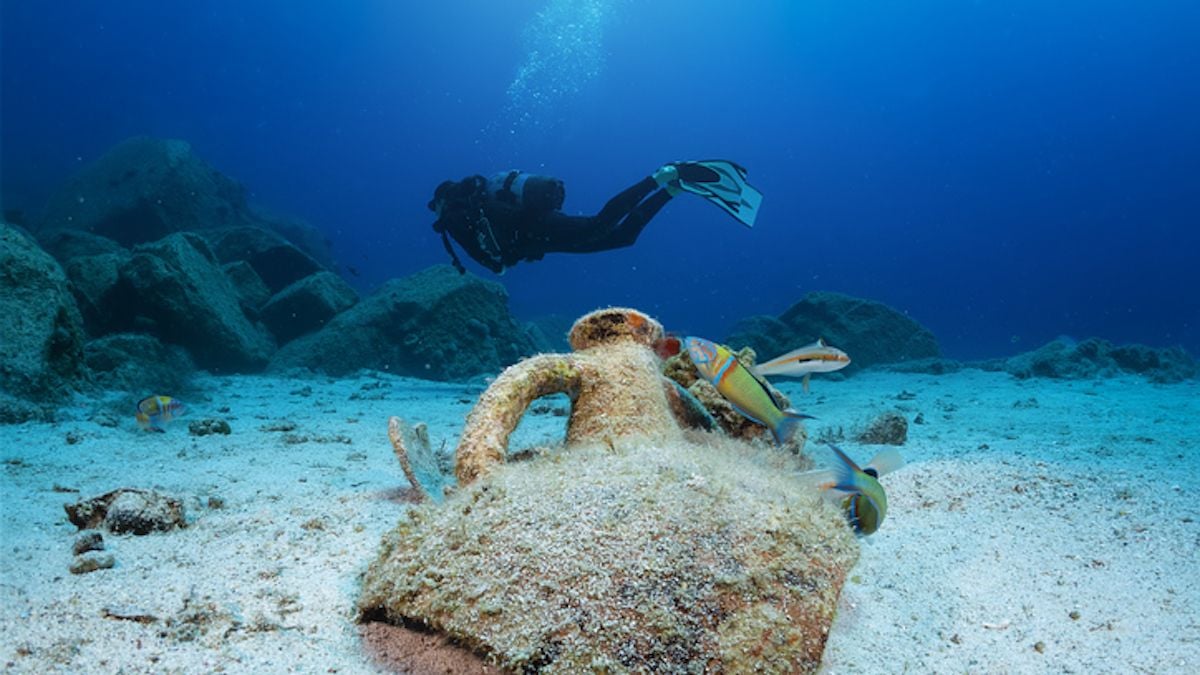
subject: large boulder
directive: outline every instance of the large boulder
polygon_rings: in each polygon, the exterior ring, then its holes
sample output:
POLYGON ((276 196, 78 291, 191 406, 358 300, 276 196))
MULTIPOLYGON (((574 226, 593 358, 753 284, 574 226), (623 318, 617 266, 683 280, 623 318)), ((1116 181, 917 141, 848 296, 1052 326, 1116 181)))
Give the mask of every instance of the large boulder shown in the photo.
POLYGON ((130 260, 121 270, 122 283, 127 284, 138 313, 154 322, 153 333, 165 341, 185 347, 200 367, 215 371, 253 371, 264 366, 274 350, 274 343, 270 335, 261 325, 251 322, 242 311, 238 294, 203 239, 191 233, 179 233, 150 244, 138 246, 130 260))
POLYGON ((322 271, 294 282, 272 297, 261 309, 262 320, 282 344, 302 335, 318 330, 337 314, 350 308, 358 301, 357 293, 343 280, 332 272, 322 271))
POLYGON ((71 258, 64 265, 71 289, 85 322, 85 326, 91 335, 100 335, 120 327, 127 321, 134 308, 120 300, 120 270, 128 263, 132 256, 127 250, 120 249, 116 252, 93 255, 84 255, 71 258))
POLYGON ((117 333, 88 342, 85 348, 86 363, 96 385, 109 389, 137 393, 139 398, 158 394, 177 395, 188 388, 195 366, 186 352, 179 346, 165 344, 149 334, 117 333))
POLYGON ((249 226, 215 230, 203 233, 216 256, 223 263, 245 261, 252 267, 273 294, 292 283, 324 269, 319 263, 280 235, 261 227, 249 226))
POLYGON ((113 239, 89 232, 75 229, 61 229, 48 232, 43 236, 39 237, 39 244, 65 267, 73 258, 123 252, 127 250, 113 239))
POLYGON ((10 225, 0 222, 0 318, 0 388, 13 396, 37 400, 47 400, 78 384, 86 376, 83 364, 83 348, 85 337, 82 320, 63 270, 53 258, 39 247, 31 237, 10 225))
POLYGON ((174 232, 240 225, 256 220, 247 203, 244 187, 216 170, 194 154, 185 141, 135 137, 120 143, 69 180, 53 195, 44 212, 41 225, 42 236, 52 237, 57 230, 76 229, 108 237, 125 246, 156 240, 174 232))
POLYGON ((938 357, 941 351, 932 333, 914 320, 882 303, 830 292, 810 292, 775 320, 768 317, 752 317, 736 325, 727 343, 734 347, 752 346, 760 360, 765 360, 823 338, 829 344, 847 352, 852 360, 845 372, 875 365, 938 357))
POLYGON ((258 274, 248 262, 240 260, 222 265, 222 270, 233 285, 238 294, 239 300, 244 311, 248 317, 256 318, 260 316, 261 308, 271 299, 271 292, 258 274))
POLYGON ((343 375, 364 368, 435 380, 458 380, 485 373, 494 373, 536 350, 529 336, 508 312, 506 291, 501 285, 459 273, 447 265, 439 265, 405 278, 388 281, 375 293, 330 320, 323 329, 288 343, 272 358, 271 369, 302 367, 333 375, 343 375))
POLYGON ((259 218, 273 231, 281 235, 315 260, 327 269, 334 269, 336 265, 332 250, 332 243, 319 229, 307 221, 296 217, 266 212, 261 207, 254 209, 259 218))

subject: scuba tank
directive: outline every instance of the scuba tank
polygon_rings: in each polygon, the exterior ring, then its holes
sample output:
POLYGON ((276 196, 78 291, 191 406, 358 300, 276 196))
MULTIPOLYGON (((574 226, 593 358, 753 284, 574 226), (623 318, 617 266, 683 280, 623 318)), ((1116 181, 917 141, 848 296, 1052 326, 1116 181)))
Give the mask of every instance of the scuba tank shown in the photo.
POLYGON ((516 208, 534 213, 544 213, 561 209, 565 199, 565 187, 562 181, 554 177, 530 174, 514 170, 495 174, 487 180, 487 193, 489 199, 512 206, 516 208))

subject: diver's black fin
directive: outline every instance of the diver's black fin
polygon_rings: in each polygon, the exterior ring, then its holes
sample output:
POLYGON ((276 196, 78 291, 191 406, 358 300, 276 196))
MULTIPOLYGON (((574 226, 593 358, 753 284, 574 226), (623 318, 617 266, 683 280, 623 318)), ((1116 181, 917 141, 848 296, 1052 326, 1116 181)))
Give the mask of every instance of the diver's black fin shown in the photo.
POLYGON ((698 195, 721 208, 748 227, 753 227, 764 195, 746 182, 747 170, 734 162, 726 160, 704 160, 675 163, 679 176, 678 182, 681 189, 690 193, 698 195))

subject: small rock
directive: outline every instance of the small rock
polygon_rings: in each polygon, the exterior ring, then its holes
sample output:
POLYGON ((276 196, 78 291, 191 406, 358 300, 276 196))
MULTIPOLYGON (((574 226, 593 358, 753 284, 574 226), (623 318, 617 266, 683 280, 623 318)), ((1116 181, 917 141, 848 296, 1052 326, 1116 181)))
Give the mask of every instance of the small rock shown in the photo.
POLYGON ((163 531, 185 526, 182 501, 151 490, 121 488, 100 496, 64 506, 70 521, 82 530, 103 527, 113 533, 131 533, 141 535, 154 531, 163 531))
POLYGON ((1037 641, 1033 646, 1034 650, 1040 653, 1044 653, 1046 648, 1045 642, 1041 641, 1037 641))
POLYGON ((74 542, 72 550, 75 555, 79 555, 86 552, 104 550, 105 546, 102 535, 99 531, 89 530, 81 533, 74 542))
POLYGON ((920 425, 925 424, 925 419, 922 413, 918 413, 914 419, 912 423, 920 425))
POLYGON ((110 553, 106 553, 91 551, 76 557, 76 558, 69 567, 69 571, 73 574, 83 574, 102 569, 109 569, 115 566, 115 557, 110 553))
POLYGON ((110 504, 104 521, 106 528, 115 533, 130 533, 141 535, 156 531, 167 531, 184 525, 182 505, 179 500, 151 491, 128 491, 119 496, 110 504))
POLYGON ((76 431, 71 431, 66 433, 65 440, 66 444, 70 445, 74 445, 80 443, 83 439, 83 435, 76 431))
POLYGON ((231 432, 231 427, 224 419, 208 418, 193 421, 189 423, 189 433, 193 436, 205 436, 215 434, 229 435, 231 432))
POLYGON ((903 415, 894 411, 889 411, 881 414, 858 436, 858 441, 867 444, 901 445, 906 441, 908 424, 903 415))

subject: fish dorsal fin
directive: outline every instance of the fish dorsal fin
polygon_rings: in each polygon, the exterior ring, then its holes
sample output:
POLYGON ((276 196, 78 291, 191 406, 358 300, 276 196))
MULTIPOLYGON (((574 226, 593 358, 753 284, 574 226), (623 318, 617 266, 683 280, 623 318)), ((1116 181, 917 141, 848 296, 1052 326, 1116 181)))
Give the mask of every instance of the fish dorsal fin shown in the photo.
POLYGON ((731 353, 730 357, 732 358, 747 371, 766 394, 775 406, 777 408, 782 411, 784 407, 755 367, 746 367, 736 356, 731 353))
POLYGON ((835 483, 835 487, 839 489, 855 490, 856 480, 857 476, 862 473, 862 469, 837 446, 830 444, 829 446, 836 456, 839 461, 831 468, 835 483))

